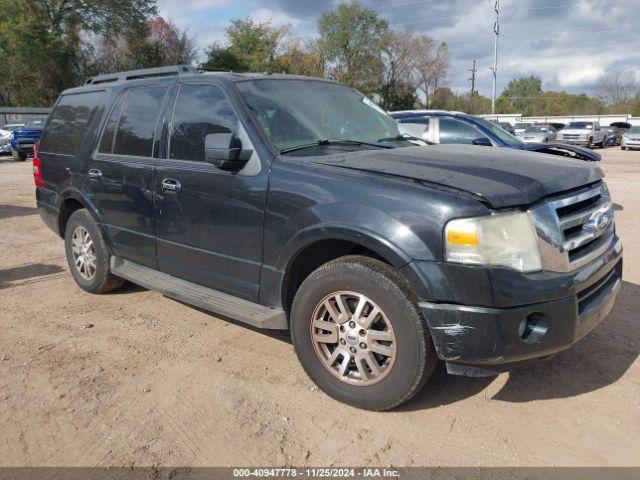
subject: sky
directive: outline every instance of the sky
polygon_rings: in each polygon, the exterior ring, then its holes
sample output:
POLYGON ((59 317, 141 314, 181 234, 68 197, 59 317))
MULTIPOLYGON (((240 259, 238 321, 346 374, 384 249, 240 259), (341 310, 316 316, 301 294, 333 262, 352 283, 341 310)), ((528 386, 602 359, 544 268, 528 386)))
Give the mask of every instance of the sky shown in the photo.
MULTIPOLYGON (((498 95, 511 79, 523 75, 536 74, 542 78, 544 90, 563 90, 573 93, 594 93, 601 75, 617 69, 640 84, 640 0, 500 0, 501 35, 499 44, 498 95)), ((436 40, 448 42, 452 57, 452 68, 447 82, 456 91, 469 91, 472 62, 477 61, 477 89, 486 96, 491 96, 494 44, 495 0, 360 0, 361 4, 373 9, 395 29, 427 34, 436 40)), ((196 36, 202 53, 211 42, 224 42, 224 30, 230 19, 251 17, 259 21, 270 21, 274 26, 292 25, 292 36, 307 38, 315 36, 317 16, 337 6, 338 0, 158 0, 160 14, 196 36)))

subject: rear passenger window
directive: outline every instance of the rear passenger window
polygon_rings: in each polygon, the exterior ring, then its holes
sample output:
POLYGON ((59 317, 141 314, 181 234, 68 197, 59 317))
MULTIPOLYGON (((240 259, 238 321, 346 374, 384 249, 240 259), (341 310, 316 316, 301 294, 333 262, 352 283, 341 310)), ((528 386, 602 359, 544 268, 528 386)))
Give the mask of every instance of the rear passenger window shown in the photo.
POLYGON ((153 144, 159 117, 167 90, 167 87, 152 87, 148 88, 139 88, 128 90, 115 106, 105 129, 101 143, 100 152, 121 155, 149 157, 153 156, 153 144))
POLYGON ((170 158, 175 159, 197 161, 206 161, 205 152, 205 138, 208 134, 217 133, 238 133, 238 120, 224 94, 219 87, 208 85, 183 85, 180 90, 177 98, 173 116, 170 143, 170 158))
POLYGON ((82 147, 86 145, 89 126, 96 117, 101 114, 104 106, 105 91, 64 95, 58 103, 49 120, 42 142, 41 151, 50 153, 72 155, 77 155, 82 147))
POLYGON ((120 97, 113 109, 102 137, 99 152, 104 153, 112 153, 115 134, 119 119, 122 112, 122 108, 127 97, 126 93, 120 97))

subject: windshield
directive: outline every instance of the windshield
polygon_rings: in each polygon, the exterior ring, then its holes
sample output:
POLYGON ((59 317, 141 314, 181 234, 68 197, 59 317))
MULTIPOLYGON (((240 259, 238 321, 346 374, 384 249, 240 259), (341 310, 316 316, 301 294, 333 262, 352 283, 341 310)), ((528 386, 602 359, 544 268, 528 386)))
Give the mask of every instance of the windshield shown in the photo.
POLYGON ((543 126, 532 126, 534 127, 529 127, 524 131, 527 133, 534 133, 545 132, 549 132, 549 127, 543 126))
POLYGON ((528 124, 520 123, 516 123, 514 126, 515 129, 524 129, 528 127, 530 125, 528 124))
MULTIPOLYGON (((397 123, 380 108, 355 89, 339 84, 324 81, 306 80, 261 79, 241 82, 236 84, 239 91, 248 107, 252 111, 266 136, 278 151, 294 148, 323 140, 345 140, 375 144, 401 135, 397 123)), ((361 145, 356 148, 376 148, 371 145, 361 145)), ((331 153, 326 148, 321 151, 331 153)))
POLYGON ((594 123, 590 122, 571 122, 567 125, 566 129, 592 129, 594 123))
POLYGON ((38 119, 33 119, 27 122, 26 127, 39 127, 43 126, 46 120, 46 118, 36 118, 38 119))
POLYGON ((500 140, 508 146, 516 146, 523 145, 523 143, 520 139, 498 126, 491 122, 481 118, 476 117, 475 121, 480 124, 486 129, 490 131, 492 135, 499 138, 500 140))
POLYGON ((633 126, 629 131, 629 133, 638 134, 640 134, 640 126, 633 126))

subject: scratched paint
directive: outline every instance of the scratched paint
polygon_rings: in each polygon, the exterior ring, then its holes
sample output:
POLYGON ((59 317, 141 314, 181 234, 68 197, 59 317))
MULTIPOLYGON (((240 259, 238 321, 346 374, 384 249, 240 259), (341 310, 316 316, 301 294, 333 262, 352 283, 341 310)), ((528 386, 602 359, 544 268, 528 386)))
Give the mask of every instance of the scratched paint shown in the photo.
POLYGON ((462 325, 458 324, 445 324, 438 327, 434 327, 435 330, 442 330, 444 335, 453 336, 455 337, 464 335, 475 329, 475 327, 462 325))

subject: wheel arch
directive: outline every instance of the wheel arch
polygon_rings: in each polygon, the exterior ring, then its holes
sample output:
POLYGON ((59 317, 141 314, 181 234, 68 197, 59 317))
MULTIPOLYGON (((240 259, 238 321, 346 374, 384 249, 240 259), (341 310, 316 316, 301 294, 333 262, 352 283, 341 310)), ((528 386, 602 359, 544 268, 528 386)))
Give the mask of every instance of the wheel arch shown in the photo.
POLYGON ((399 271, 411 261, 410 257, 397 246, 382 238, 373 232, 352 229, 341 226, 324 227, 310 229, 303 232, 285 246, 282 251, 290 253, 286 256, 281 256, 278 262, 278 270, 284 272, 282 279, 280 292, 282 305, 285 310, 289 310, 298 289, 306 277, 320 266, 334 259, 349 255, 361 255, 377 259, 389 265, 399 271))
POLYGON ((90 202, 78 191, 74 189, 69 189, 62 192, 58 198, 58 208, 59 212, 58 221, 58 233, 60 237, 64 238, 66 226, 71 215, 76 211, 83 208, 88 210, 98 225, 103 234, 105 233, 103 228, 100 223, 98 214, 91 202, 90 202))

